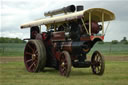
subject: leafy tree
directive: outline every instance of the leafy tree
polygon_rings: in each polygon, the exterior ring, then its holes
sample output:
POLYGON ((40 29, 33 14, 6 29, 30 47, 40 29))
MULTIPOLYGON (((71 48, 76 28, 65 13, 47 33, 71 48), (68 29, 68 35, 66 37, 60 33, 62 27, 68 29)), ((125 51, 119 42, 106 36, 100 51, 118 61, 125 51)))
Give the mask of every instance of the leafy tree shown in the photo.
POLYGON ((112 40, 112 44, 118 44, 118 41, 116 40, 112 40))
POLYGON ((123 37, 123 38, 120 42, 124 44, 127 44, 128 42, 126 37, 123 37))

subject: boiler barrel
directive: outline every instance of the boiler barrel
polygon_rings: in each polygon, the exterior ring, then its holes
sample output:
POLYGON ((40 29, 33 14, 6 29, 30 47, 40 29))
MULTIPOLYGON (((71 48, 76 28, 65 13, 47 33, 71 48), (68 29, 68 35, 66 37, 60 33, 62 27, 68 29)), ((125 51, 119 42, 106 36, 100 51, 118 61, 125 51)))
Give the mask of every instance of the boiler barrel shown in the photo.
POLYGON ((82 45, 83 47, 84 43, 83 41, 79 42, 63 42, 62 47, 63 45, 63 50, 69 51, 68 52, 73 54, 74 55, 79 55, 80 54, 82 50, 82 45))

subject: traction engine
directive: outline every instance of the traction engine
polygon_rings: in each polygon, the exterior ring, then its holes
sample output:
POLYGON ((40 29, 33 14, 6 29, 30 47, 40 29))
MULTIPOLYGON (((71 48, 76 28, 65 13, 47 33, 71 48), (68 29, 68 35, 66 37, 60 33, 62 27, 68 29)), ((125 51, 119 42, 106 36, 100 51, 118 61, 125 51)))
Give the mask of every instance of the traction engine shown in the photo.
POLYGON ((27 71, 32 72, 38 72, 44 70, 45 67, 49 67, 54 68, 59 71, 62 76, 64 76, 68 77, 71 71, 71 67, 80 68, 86 68, 90 67, 92 68, 92 72, 97 75, 102 75, 104 72, 105 67, 104 58, 100 52, 96 51, 92 54, 91 59, 92 60, 87 60, 87 55, 95 44, 95 43, 99 41, 103 41, 104 37, 104 21, 110 21, 115 19, 115 17, 113 13, 105 9, 101 8, 94 8, 86 10, 83 10, 83 6, 79 6, 69 5, 71 6, 64 7, 60 9, 55 10, 44 13, 45 16, 50 16, 49 18, 43 19, 38 20, 21 25, 21 29, 30 27, 30 38, 25 47, 24 54, 24 61, 27 71), (45 32, 41 32, 41 25, 45 25, 47 29, 47 31, 45 32), (62 14, 60 13, 64 13, 64 15, 58 16, 53 16, 57 14, 62 14), (77 11, 74 10, 78 9, 77 10, 77 11))

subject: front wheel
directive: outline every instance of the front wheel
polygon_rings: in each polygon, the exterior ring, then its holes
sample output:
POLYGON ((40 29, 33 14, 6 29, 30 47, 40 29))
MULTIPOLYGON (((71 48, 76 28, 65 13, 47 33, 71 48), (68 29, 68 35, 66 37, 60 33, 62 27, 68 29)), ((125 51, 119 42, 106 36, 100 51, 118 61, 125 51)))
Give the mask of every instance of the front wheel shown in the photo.
POLYGON ((69 53, 67 51, 63 51, 60 57, 59 66, 59 70, 61 75, 64 76, 68 77, 71 71, 71 59, 69 53))
POLYGON ((92 56, 91 60, 91 64, 92 72, 97 75, 103 75, 105 67, 104 57, 99 53, 101 52, 95 51, 92 56))

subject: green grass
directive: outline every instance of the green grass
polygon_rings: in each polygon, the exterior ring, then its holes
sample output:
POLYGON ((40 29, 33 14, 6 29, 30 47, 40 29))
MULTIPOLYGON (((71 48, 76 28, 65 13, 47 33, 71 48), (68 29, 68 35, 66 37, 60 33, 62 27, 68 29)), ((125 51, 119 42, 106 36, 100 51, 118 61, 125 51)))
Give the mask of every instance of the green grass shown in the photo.
MULTIPOLYGON (((72 68, 72 71, 69 78, 67 78, 60 76, 58 71, 54 69, 48 68, 46 68, 44 72, 34 73, 27 72, 26 70, 23 62, 12 62, 0 63, 0 85, 128 85, 128 81, 127 83, 128 77, 128 61, 107 61, 106 63, 106 67, 105 72, 103 76, 97 76, 92 74, 91 69, 92 68, 72 68)), ((128 45, 124 44, 114 44, 106 43, 104 44, 97 44, 92 48, 90 53, 88 54, 90 55, 96 50, 102 51, 101 52, 102 54, 106 56, 106 55, 119 56, 128 56, 128 45)), ((10 56, 8 57, 15 56, 23 56, 24 48, 25 44, 20 44, 12 43, 8 44, 4 43, 5 44, 0 44, 0 57, 5 56, 10 56)), ((115 58, 117 57, 112 57, 115 58)))
POLYGON ((104 75, 102 76, 93 75, 91 71, 91 68, 72 68, 72 71, 69 78, 66 78, 59 75, 59 72, 53 69, 47 68, 46 67, 45 72, 33 73, 27 72, 24 66, 23 62, 14 62, 4 63, 0 63, 0 85, 128 85, 128 81, 127 83, 128 77, 128 62, 114 61, 108 61, 110 62, 106 62, 106 67, 104 75))
MULTIPOLYGON (((96 50, 100 51, 103 55, 108 56, 127 56, 128 54, 128 44, 119 44, 121 43, 117 44, 106 43, 104 44, 98 44, 94 45, 94 46, 91 50, 91 52, 89 52, 89 56, 90 55, 96 50)), ((0 43, 0 56, 23 56, 24 52, 24 50, 25 44, 19 43, 20 44, 14 43, 0 43)))

